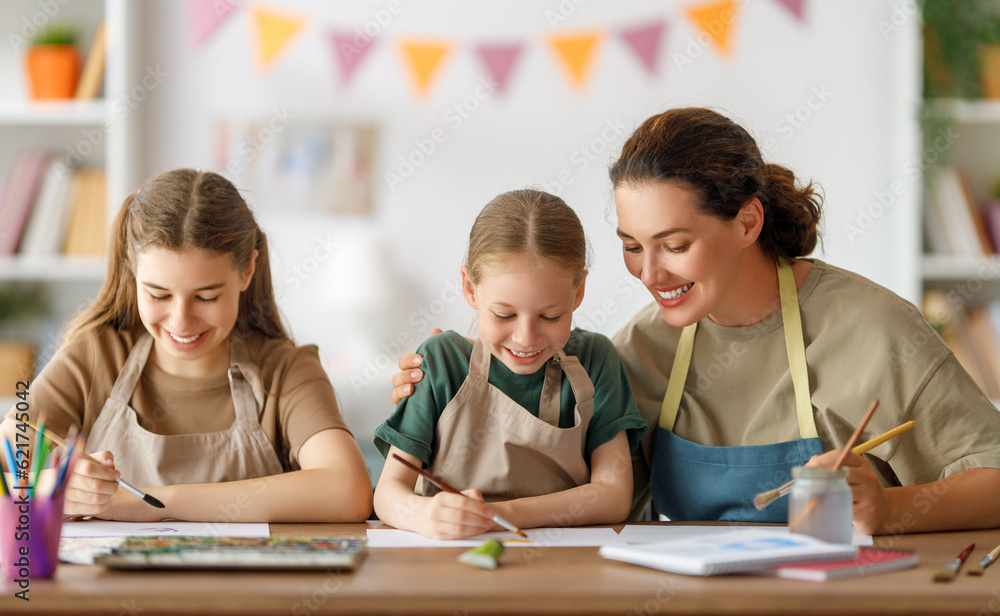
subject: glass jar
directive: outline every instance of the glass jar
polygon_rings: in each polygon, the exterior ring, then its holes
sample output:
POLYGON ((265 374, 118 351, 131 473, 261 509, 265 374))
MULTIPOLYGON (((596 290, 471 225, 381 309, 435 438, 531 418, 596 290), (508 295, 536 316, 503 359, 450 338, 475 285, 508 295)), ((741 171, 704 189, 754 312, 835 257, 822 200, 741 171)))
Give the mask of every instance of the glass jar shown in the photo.
POLYGON ((848 469, 842 468, 835 470, 829 467, 818 467, 814 468, 794 467, 791 472, 795 482, 790 493, 789 514, 789 526, 791 531, 809 535, 828 542, 850 544, 853 536, 852 515, 852 493, 847 483, 848 469))

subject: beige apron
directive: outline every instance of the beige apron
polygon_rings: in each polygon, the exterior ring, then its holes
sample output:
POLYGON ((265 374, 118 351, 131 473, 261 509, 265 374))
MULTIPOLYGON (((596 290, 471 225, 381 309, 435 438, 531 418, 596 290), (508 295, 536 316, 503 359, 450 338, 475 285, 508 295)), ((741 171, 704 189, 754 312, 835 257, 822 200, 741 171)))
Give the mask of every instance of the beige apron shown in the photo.
MULTIPOLYGON (((488 502, 554 493, 590 482, 590 472, 585 457, 587 429, 593 414, 593 384, 576 357, 567 357, 562 351, 546 364, 538 418, 488 382, 491 355, 478 339, 474 345, 467 379, 443 411, 436 428, 437 445, 428 470, 458 489, 477 488, 488 502), (573 428, 559 428, 561 375, 564 370, 576 398, 573 428)), ((430 495, 438 490, 425 482, 422 489, 423 494, 430 495)))
MULTIPOLYGON (((263 395, 257 367, 251 362, 243 339, 234 334, 230 336, 230 362, 229 377, 235 410, 235 421, 227 430, 208 433, 173 435, 160 435, 144 430, 129 402, 146 364, 154 339, 146 333, 134 345, 88 437, 87 452, 108 450, 113 453, 116 467, 129 482, 139 487, 200 483, 216 483, 279 474, 283 469, 275 450, 260 426, 259 414, 263 407, 263 395)), ((216 408, 202 411, 215 412, 216 408)))

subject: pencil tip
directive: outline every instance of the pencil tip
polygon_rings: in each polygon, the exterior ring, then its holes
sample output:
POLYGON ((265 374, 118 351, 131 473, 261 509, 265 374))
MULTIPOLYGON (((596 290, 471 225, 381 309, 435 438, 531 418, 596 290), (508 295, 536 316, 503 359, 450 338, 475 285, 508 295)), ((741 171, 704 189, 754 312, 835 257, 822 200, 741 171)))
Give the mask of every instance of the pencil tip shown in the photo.
POLYGON ((143 495, 143 500, 154 507, 163 509, 165 506, 163 503, 154 497, 148 494, 143 495))
POLYGON ((527 535, 521 530, 519 529, 515 531, 516 534, 523 538, 527 538, 527 535))

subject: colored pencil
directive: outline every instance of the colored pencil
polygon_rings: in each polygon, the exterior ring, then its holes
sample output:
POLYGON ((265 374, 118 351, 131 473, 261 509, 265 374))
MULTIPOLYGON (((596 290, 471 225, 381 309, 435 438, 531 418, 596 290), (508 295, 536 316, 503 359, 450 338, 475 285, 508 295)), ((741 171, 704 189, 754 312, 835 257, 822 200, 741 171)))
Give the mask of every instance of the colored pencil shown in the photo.
MULTIPOLYGON (((116 481, 120 486, 143 500, 147 503, 158 508, 164 508, 164 504, 154 497, 144 492, 130 484, 121 477, 116 481)), ((58 446, 69 450, 67 442, 55 435, 50 431, 44 433, 44 437, 50 440, 58 446)), ((97 464, 101 464, 99 461, 83 451, 81 446, 78 453, 81 457, 97 464)), ((25 420, 28 426, 37 432, 41 431, 39 427, 31 420, 25 420)))
MULTIPOLYGON (((443 491, 461 495, 461 492, 442 481, 428 472, 414 465, 397 454, 393 453, 393 458, 402 463, 402 464, 420 475, 443 491)), ((497 515, 493 515, 492 520, 501 526, 514 533, 522 537, 528 537, 525 533, 512 524, 497 515)))
MULTIPOLYGON (((915 425, 915 421, 911 420, 879 435, 853 448, 852 452, 858 455, 862 455, 879 445, 910 429, 915 425)), ((786 495, 791 489, 795 482, 794 478, 778 487, 758 494, 754 499, 754 505, 757 510, 762 510, 777 499, 786 495)))

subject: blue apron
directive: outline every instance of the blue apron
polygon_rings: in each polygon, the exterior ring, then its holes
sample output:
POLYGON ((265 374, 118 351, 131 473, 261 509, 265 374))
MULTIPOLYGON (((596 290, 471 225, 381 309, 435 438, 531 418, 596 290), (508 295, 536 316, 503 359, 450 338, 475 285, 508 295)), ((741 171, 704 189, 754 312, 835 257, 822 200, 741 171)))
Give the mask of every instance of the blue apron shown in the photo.
POLYGON ((732 521, 766 523, 787 523, 787 499, 779 499, 762 511, 757 511, 753 505, 754 495, 778 486, 791 478, 791 467, 805 464, 812 456, 824 453, 822 442, 817 435, 810 398, 804 343, 794 276, 790 264, 781 263, 778 268, 779 289, 786 346, 792 377, 801 439, 768 445, 746 446, 706 446, 683 439, 672 432, 681 400, 693 349, 697 322, 683 329, 674 360, 655 438, 650 481, 653 504, 657 511, 676 521, 732 521))

